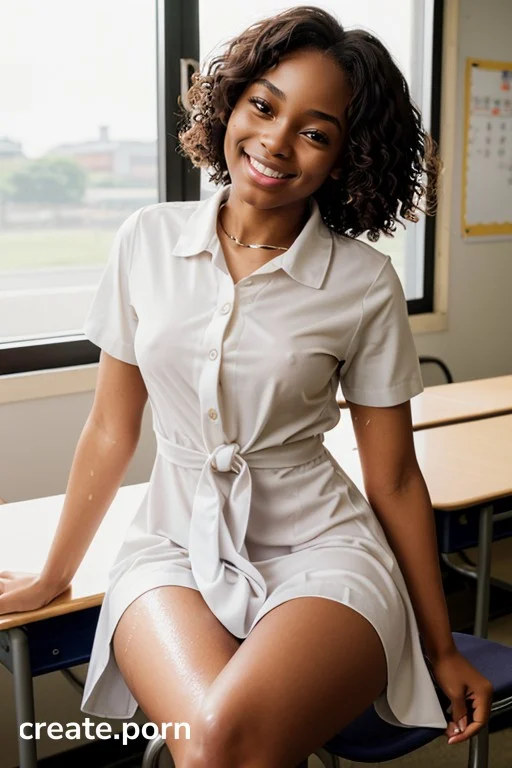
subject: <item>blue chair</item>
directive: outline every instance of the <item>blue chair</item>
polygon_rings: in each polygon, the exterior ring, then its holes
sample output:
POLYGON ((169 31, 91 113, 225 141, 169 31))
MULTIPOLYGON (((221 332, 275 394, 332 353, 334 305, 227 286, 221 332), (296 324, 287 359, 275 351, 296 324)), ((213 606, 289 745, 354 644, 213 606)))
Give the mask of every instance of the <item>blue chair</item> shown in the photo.
MULTIPOLYGON (((429 743, 445 733, 444 729, 426 728, 405 728, 391 725, 380 719, 372 705, 358 718, 314 752, 325 768, 343 768, 343 759, 368 763, 378 763, 402 757, 429 743)), ((494 730, 503 729, 512 723, 512 715, 505 724, 503 717, 498 720, 497 716, 512 712, 512 647, 468 634, 452 632, 458 650, 493 684, 494 689, 491 716, 491 723, 497 726, 494 730)), ((489 724, 470 740, 468 768, 488 768, 488 746, 489 724)), ((159 736, 149 742, 143 757, 142 768, 157 768, 159 755, 166 744, 159 736)), ((443 691, 437 688, 440 703, 445 713, 450 703, 443 691)), ((302 762, 298 768, 307 768, 307 760, 302 762)))

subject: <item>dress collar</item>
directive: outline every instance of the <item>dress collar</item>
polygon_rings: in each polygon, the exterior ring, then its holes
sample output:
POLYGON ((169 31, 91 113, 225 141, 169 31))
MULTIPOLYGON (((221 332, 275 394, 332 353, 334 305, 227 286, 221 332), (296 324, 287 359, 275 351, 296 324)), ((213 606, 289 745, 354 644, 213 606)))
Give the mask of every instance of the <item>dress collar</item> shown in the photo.
MULTIPOLYGON (((332 234, 323 221, 316 200, 310 198, 310 215, 302 230, 290 248, 271 260, 274 265, 279 266, 298 282, 314 288, 320 288, 330 263, 333 243, 332 234)), ((205 200, 201 200, 190 217, 173 250, 173 255, 180 257, 192 256, 207 250, 212 251, 219 242, 216 229, 217 216, 220 205, 229 198, 230 184, 222 187, 205 200)))

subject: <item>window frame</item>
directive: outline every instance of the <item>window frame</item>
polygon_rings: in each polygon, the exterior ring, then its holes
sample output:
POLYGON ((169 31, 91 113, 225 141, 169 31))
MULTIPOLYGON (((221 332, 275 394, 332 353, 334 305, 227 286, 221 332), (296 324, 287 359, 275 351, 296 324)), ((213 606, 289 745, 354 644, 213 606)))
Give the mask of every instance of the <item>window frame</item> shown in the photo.
MULTIPOLYGON (((156 10, 157 59, 156 64, 158 102, 157 127, 159 201, 199 200, 200 192, 200 171, 190 167, 190 162, 178 153, 177 130, 179 113, 177 106, 180 89, 180 74, 182 58, 199 59, 199 0, 155 0, 156 10)), ((94 364, 99 361, 100 349, 81 334, 71 333, 42 339, 29 339, 13 342, 0 342, 0 376, 94 364)), ((432 60, 430 133, 438 145, 440 138, 441 93, 444 0, 434 0, 432 40, 432 60)), ((427 216, 425 222, 423 298, 407 300, 409 315, 434 313, 434 274, 436 231, 436 216, 427 216)))
MULTIPOLYGON (((429 132, 438 146, 440 142, 441 104, 442 73, 443 65, 443 34, 444 0, 434 0, 432 46, 432 66, 430 104, 430 128, 429 132)), ((425 217, 423 293, 422 298, 408 299, 407 303, 409 315, 428 314, 434 313, 435 252, 437 215, 425 217)))

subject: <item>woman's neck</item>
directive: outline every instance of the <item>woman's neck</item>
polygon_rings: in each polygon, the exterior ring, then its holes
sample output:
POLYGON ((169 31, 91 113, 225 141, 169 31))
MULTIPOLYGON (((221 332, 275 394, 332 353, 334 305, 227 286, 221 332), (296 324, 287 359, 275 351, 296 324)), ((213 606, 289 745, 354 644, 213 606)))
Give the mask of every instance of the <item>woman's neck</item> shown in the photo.
POLYGON ((231 191, 229 197, 221 207, 219 214, 220 223, 227 234, 235 237, 244 244, 263 244, 289 248, 300 233, 305 223, 308 206, 307 201, 303 201, 298 205, 264 209, 259 209, 238 198, 231 191))

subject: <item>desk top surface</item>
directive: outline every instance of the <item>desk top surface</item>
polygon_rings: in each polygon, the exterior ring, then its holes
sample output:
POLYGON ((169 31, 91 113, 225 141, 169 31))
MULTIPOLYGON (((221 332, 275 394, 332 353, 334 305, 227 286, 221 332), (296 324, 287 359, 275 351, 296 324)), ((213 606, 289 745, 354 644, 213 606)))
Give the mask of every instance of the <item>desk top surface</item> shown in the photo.
MULTIPOLYGON (((512 375, 503 376, 427 387, 422 393, 411 399, 411 407, 413 423, 413 428, 416 430, 477 419, 500 414, 512 413, 512 375)), ((338 398, 338 402, 343 409, 349 407, 343 398, 338 398)))
MULTIPOLYGON (((512 414, 499 416, 423 430, 414 433, 414 441, 418 462, 428 487, 433 506, 437 509, 446 511, 463 509, 478 504, 483 504, 512 494, 512 414)), ((339 425, 325 435, 325 445, 345 471, 363 492, 362 472, 350 415, 344 410, 339 425)))
MULTIPOLYGON (((435 508, 449 511, 495 500, 512 494, 512 414, 456 424, 416 432, 414 437, 417 456, 435 508)), ((107 582, 108 573, 128 527, 146 491, 147 482, 120 488, 80 566, 69 589, 45 607, 31 612, 0 615, 0 630, 6 629, 101 604, 107 582)), ((5 534, 0 539, 0 570, 24 571, 37 573, 42 570, 57 524, 64 498, 62 494, 53 496, 0 505, 0 524, 5 534)), ((349 412, 343 410, 340 424, 325 435, 325 444, 345 471, 364 493, 360 463, 349 412)))
MULTIPOLYGON (((35 611, 0 615, 0 630, 6 629, 101 604, 107 583, 108 573, 128 527, 137 510, 147 487, 147 482, 120 488, 101 524, 68 590, 44 607, 35 611)), ((0 570, 19 571, 38 573, 42 570, 56 529, 65 496, 61 494, 53 496, 0 505, 0 526, 4 533, 0 540, 0 570)))

